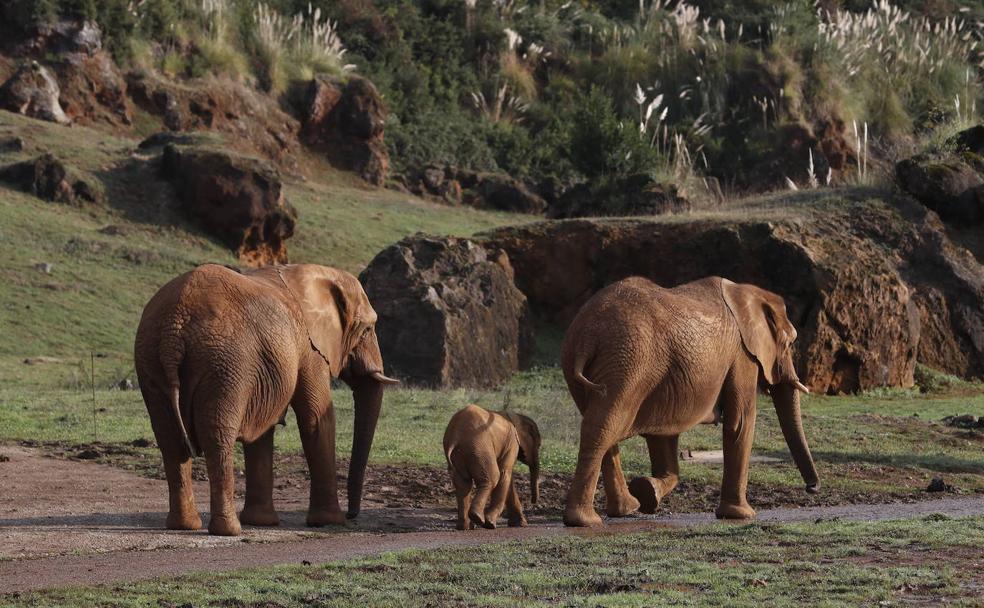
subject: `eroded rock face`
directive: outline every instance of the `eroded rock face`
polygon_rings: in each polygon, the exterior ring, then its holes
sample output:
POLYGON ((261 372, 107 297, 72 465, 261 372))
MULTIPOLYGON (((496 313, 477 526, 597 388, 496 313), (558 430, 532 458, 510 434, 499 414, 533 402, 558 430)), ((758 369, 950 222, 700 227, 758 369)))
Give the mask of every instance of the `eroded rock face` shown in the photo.
POLYGON ((416 384, 438 387, 490 387, 499 385, 528 363, 533 347, 533 327, 526 298, 513 284, 508 258, 501 254, 491 254, 478 244, 465 239, 416 235, 404 239, 380 252, 360 275, 360 279, 379 317, 376 329, 387 371, 416 384))
POLYGON ((641 275, 669 287, 714 274, 758 285, 784 296, 792 321, 799 331, 797 365, 802 379, 814 390, 827 393, 850 392, 881 386, 912 386, 915 361, 964 377, 984 375, 984 270, 970 254, 951 245, 937 216, 906 200, 892 202, 838 200, 818 207, 793 220, 772 222, 752 219, 711 220, 665 223, 648 220, 580 220, 541 223, 499 230, 483 235, 488 247, 499 247, 507 253, 515 270, 516 281, 537 315, 566 326, 587 299, 605 285, 628 276, 641 275))
POLYGON ((185 214, 200 224, 207 232, 220 240, 236 252, 242 264, 253 267, 288 262, 286 240, 292 237, 297 218, 297 211, 285 200, 279 173, 267 162, 226 152, 201 148, 182 148, 172 144, 165 147, 162 159, 163 174, 174 184, 181 201, 181 207, 185 214))
POLYGON ((67 124, 71 122, 62 107, 59 100, 61 91, 57 81, 51 71, 37 62, 29 61, 22 65, 0 88, 0 107, 26 116, 63 124, 67 124))
POLYGON ((301 135, 305 143, 325 153, 333 165, 354 171, 369 183, 383 185, 388 171, 389 159, 384 140, 384 128, 386 120, 386 109, 381 97, 373 84, 364 78, 352 75, 345 83, 329 77, 317 76, 308 86, 299 111, 303 123, 301 135))
POLYGON ((291 157, 297 146, 298 122, 280 109, 275 101, 239 83, 218 80, 194 82, 193 86, 167 81, 153 75, 129 74, 127 83, 134 102, 149 113, 159 116, 170 131, 186 131, 203 130, 223 132, 232 135, 239 148, 254 150, 282 166, 292 164, 291 157))
POLYGON ((107 52, 99 50, 92 54, 74 53, 63 56, 54 66, 61 88, 61 102, 66 113, 72 121, 87 124, 100 122, 118 126, 128 126, 132 124, 132 106, 128 96, 126 82, 121 72, 107 52))

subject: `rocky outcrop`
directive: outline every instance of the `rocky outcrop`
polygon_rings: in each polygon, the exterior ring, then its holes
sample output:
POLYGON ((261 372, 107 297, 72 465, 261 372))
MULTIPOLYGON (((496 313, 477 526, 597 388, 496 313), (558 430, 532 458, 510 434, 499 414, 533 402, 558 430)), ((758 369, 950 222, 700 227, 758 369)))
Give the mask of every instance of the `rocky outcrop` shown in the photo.
POLYGON ((976 225, 984 222, 984 153, 984 125, 968 129, 954 136, 941 151, 924 153, 899 162, 896 166, 896 174, 900 187, 927 207, 937 212, 944 221, 960 224, 976 225))
POLYGON ((187 131, 204 130, 221 132, 231 136, 230 140, 240 149, 253 150, 282 165, 292 165, 292 153, 296 151, 299 123, 292 117, 282 111, 276 101, 240 83, 222 80, 193 81, 185 84, 167 81, 151 74, 129 74, 127 82, 131 96, 136 104, 146 111, 161 118, 166 128, 172 131, 187 131))
POLYGON ((242 264, 253 267, 288 262, 286 240, 292 237, 298 212, 285 200, 280 175, 273 166, 262 160, 204 148, 188 148, 169 145, 164 148, 162 159, 163 174, 174 186, 178 194, 184 214, 201 225, 207 232, 224 243, 236 252, 242 264))
POLYGON ((126 83, 118 67, 108 53, 102 49, 102 33, 96 22, 63 20, 52 23, 40 23, 13 47, 15 55, 34 58, 38 63, 29 65, 39 76, 26 81, 29 87, 42 92, 47 106, 52 107, 51 99, 55 100, 63 111, 63 117, 58 117, 58 110, 50 110, 37 117, 64 123, 75 122, 83 124, 104 123, 120 127, 129 126, 132 122, 132 108, 127 93, 126 83))
POLYGON ((45 200, 75 205, 79 205, 86 202, 100 202, 103 197, 101 187, 90 177, 86 177, 49 154, 44 154, 34 159, 17 163, 0 168, 0 181, 8 183, 23 191, 27 192, 45 200))
POLYGON ((526 297, 514 286, 508 259, 503 253, 491 254, 478 244, 465 239, 416 235, 404 239, 380 252, 360 275, 360 279, 378 315, 376 330, 388 371, 413 383, 435 387, 491 387, 499 385, 528 363, 533 347, 533 329, 526 297))
POLYGON ((0 88, 0 108, 27 116, 66 125, 71 122, 60 104, 60 88, 56 79, 49 69, 36 62, 30 61, 23 64, 0 88))
POLYGON ((951 245, 938 218, 910 201, 848 201, 838 198, 773 222, 744 215, 732 220, 698 220, 668 223, 652 220, 572 220, 506 228, 482 235, 488 246, 504 249, 514 267, 517 286, 525 293, 536 315, 565 326, 585 301, 604 285, 631 275, 645 276, 664 286, 673 286, 712 274, 756 284, 785 297, 791 319, 799 330, 797 363, 802 379, 815 390, 827 393, 851 392, 881 386, 912 386, 915 361, 964 377, 984 375, 984 270, 969 253, 951 245))
POLYGON ((566 190, 547 211, 547 217, 556 218, 656 215, 689 211, 691 207, 690 202, 680 196, 675 186, 665 186, 653 181, 647 174, 637 174, 621 178, 594 183, 583 183, 566 190))
POLYGON ((381 186, 385 181, 389 165, 389 159, 384 140, 384 128, 386 120, 386 108, 379 93, 371 82, 358 76, 349 76, 345 82, 332 78, 318 75, 310 82, 302 97, 298 111, 302 119, 301 135, 305 143, 327 155, 332 164, 341 168, 354 171, 369 183, 381 186))

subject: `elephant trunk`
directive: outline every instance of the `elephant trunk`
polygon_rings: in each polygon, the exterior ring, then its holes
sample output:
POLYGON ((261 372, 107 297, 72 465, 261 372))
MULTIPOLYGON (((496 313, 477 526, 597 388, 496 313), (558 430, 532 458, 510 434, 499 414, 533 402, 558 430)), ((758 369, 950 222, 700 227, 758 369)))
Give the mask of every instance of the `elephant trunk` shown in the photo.
POLYGON ((539 461, 538 456, 535 456, 529 465, 530 481, 531 502, 534 506, 539 502, 539 461))
POLYGON ((347 485, 348 504, 347 517, 351 519, 356 517, 360 511, 365 473, 383 397, 383 383, 371 377, 361 377, 349 381, 353 391, 354 401, 354 426, 352 450, 347 485))
POLYGON ((783 383, 772 387, 773 399, 781 429, 794 461, 799 470, 806 485, 806 492, 815 493, 819 491, 820 484, 819 479, 803 428, 801 419, 800 394, 793 383, 783 383))

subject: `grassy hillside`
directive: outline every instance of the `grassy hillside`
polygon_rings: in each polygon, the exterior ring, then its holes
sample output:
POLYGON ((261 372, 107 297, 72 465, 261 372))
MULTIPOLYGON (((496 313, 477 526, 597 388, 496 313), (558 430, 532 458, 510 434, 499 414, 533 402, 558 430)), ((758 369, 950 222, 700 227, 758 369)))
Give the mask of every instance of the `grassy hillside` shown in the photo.
MULTIPOLYGON (((0 269, 0 376, 43 379, 48 373, 21 363, 27 357, 52 356, 77 362, 93 351, 109 355, 98 364, 106 375, 127 374, 133 335, 144 303, 165 281, 203 262, 237 263, 231 252, 184 222, 174 211, 175 201, 169 185, 159 179, 149 156, 136 154, 136 141, 81 127, 61 127, 0 111, 0 136, 18 135, 28 144, 25 152, 0 154, 0 165, 48 151, 82 171, 95 175, 105 186, 107 203, 79 208, 44 201, 0 184, 0 256, 5 262, 0 269), (106 226, 117 226, 119 234, 106 234, 106 226), (50 275, 35 266, 51 263, 50 275)), ((326 171, 320 181, 287 179, 287 196, 299 211, 298 231, 288 245, 292 261, 322 263, 357 272, 383 247, 414 231, 465 235, 504 224, 524 221, 524 217, 437 205, 389 191, 363 188, 346 176, 326 171)))

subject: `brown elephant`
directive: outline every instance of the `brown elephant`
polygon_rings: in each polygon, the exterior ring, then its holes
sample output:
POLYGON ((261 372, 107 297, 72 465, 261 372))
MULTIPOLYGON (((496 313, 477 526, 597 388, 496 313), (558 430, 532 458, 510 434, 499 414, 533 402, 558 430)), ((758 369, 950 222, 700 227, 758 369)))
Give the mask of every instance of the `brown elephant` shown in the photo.
POLYGON ((562 351, 562 367, 570 391, 582 416, 578 462, 565 507, 564 523, 573 526, 594 526, 603 523, 592 505, 600 468, 603 474, 608 516, 626 516, 641 504, 628 490, 620 465, 618 442, 636 435, 644 436, 649 447, 656 503, 674 488, 678 482, 677 435, 701 422, 723 422, 724 471, 720 502, 715 514, 720 518, 752 518, 755 514, 746 499, 748 465, 756 420, 756 395, 759 387, 771 393, 784 436, 809 492, 819 491, 818 477, 801 423, 799 391, 810 392, 797 378, 790 349, 796 336, 781 297, 757 287, 712 276, 667 290, 644 278, 632 277, 613 284, 596 293, 581 309, 566 333, 562 351))
POLYGON ((145 307, 135 340, 135 365, 141 390, 163 458, 169 490, 169 511, 166 524, 169 529, 197 529, 202 526, 192 491, 191 458, 204 452, 210 485, 211 513, 209 533, 238 536, 242 524, 277 525, 279 520, 272 501, 272 463, 274 427, 285 418, 288 405, 294 409, 311 478, 308 526, 343 523, 344 519, 337 499, 335 456, 335 416, 331 394, 331 380, 339 377, 354 390, 355 427, 348 481, 348 517, 355 517, 360 509, 365 469, 382 400, 383 385, 397 382, 383 375, 383 365, 374 328, 377 316, 357 279, 344 271, 313 265, 276 266, 240 272, 220 265, 204 265, 176 278, 161 288, 145 307), (233 447, 237 440, 244 444, 246 471, 245 507, 238 518, 234 509, 233 447))
POLYGON ((512 479, 514 464, 518 460, 529 466, 531 502, 537 504, 539 496, 539 456, 541 437, 536 423, 529 417, 513 413, 488 411, 476 405, 469 405, 452 416, 443 439, 445 454, 457 499, 457 526, 458 530, 473 529, 475 524, 492 529, 505 509, 509 527, 526 526, 522 505, 512 479))

